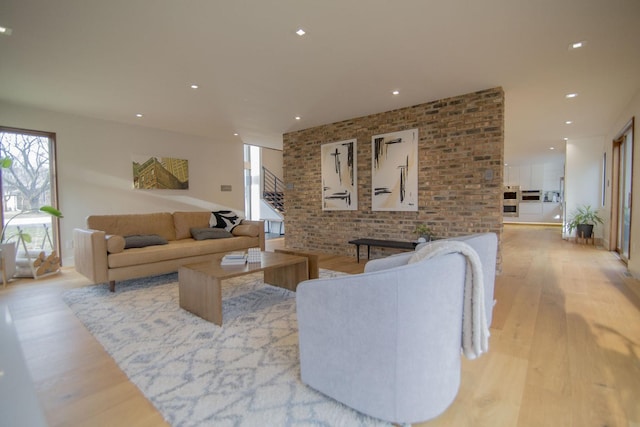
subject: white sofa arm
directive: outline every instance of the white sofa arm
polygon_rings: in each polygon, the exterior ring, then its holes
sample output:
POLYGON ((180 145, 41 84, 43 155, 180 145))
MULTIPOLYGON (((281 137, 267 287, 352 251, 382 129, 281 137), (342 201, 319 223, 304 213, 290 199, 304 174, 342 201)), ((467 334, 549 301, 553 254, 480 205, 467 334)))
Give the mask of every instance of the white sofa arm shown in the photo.
POLYGON ((77 228, 73 230, 74 252, 74 262, 76 270, 96 284, 108 282, 108 273, 107 248, 106 235, 104 231, 87 229, 81 229, 77 228))

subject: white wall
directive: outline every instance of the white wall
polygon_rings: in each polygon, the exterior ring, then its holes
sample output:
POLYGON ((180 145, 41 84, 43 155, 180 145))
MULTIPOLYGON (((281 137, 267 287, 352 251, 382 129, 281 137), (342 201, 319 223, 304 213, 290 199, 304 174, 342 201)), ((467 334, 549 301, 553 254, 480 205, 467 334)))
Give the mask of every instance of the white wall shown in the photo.
POLYGON ((283 179, 284 174, 283 171, 283 151, 279 150, 264 148, 263 146, 262 151, 262 165, 268 169, 278 177, 278 178, 283 179))
MULTIPOLYGON (((566 212, 568 219, 577 207, 583 205, 590 205, 597 210, 601 208, 601 183, 604 137, 567 140, 566 149, 565 180, 565 194, 566 212)), ((604 226, 598 225, 594 230, 596 238, 602 238, 604 226)), ((600 210, 601 215, 604 219, 609 215, 600 210)))
MULTIPOLYGON (((640 203, 640 156, 640 132, 638 124, 640 119, 640 90, 638 90, 610 128, 605 138, 605 147, 608 161, 607 168, 607 178, 610 182, 611 178, 612 162, 612 142, 630 120, 635 117, 633 164, 632 199, 633 205, 631 222, 630 247, 630 256, 628 264, 628 268, 631 274, 636 278, 640 278, 640 203)), ((607 197, 606 195, 607 208, 610 213, 611 195, 611 184, 607 189, 607 197)), ((605 232, 605 242, 607 246, 610 239, 608 226, 605 232)))
POLYGON ((30 108, 0 101, 0 125, 10 127, 56 133, 57 147, 57 171, 59 208, 65 216, 60 222, 63 265, 73 266, 73 250, 69 247, 74 227, 84 227, 86 215, 94 214, 166 212, 181 210, 212 210, 223 206, 244 213, 243 154, 243 144, 232 137, 227 141, 215 141, 204 138, 164 131, 30 108), (132 186, 132 155, 143 155, 180 158, 189 160, 190 181, 188 190, 135 190, 132 186), (221 184, 232 185, 232 192, 220 192, 221 184))

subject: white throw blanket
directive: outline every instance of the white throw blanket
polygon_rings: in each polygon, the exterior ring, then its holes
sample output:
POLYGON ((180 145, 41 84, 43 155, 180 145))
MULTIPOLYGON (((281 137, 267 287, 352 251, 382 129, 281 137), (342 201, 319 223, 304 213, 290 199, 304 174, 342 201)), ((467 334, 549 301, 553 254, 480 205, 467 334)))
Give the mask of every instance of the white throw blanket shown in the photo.
POLYGON ((459 253, 465 256, 466 262, 463 314, 462 341, 462 352, 469 359, 475 359, 488 350, 488 339, 490 335, 484 303, 484 284, 482 266, 480 259, 476 251, 469 245, 461 241, 449 240, 442 240, 428 244, 418 250, 408 262, 412 263, 425 259, 433 258, 437 256, 454 253, 459 253))

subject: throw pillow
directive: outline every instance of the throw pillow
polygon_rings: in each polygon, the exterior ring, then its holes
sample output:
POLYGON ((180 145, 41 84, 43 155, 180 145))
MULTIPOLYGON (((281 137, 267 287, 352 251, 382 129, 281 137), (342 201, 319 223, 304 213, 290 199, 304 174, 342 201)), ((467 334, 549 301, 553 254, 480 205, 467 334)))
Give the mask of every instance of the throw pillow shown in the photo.
POLYGON ((149 246, 158 245, 164 245, 168 243, 166 239, 158 235, 152 234, 154 235, 132 235, 124 237, 125 241, 125 249, 132 248, 141 248, 149 246))
POLYGON ((255 237, 259 236, 260 232, 259 226, 252 224, 241 224, 233 228, 232 234, 235 236, 244 236, 255 237))
POLYGON ((107 243, 107 249, 108 253, 117 253, 122 252, 125 248, 126 244, 125 237, 118 235, 107 235, 105 236, 107 243))
POLYGON ((209 220, 211 215, 210 211, 202 210, 204 211, 193 211, 183 212, 177 211, 173 213, 174 224, 176 239, 177 240, 192 238, 191 231, 190 233, 191 228, 204 228, 209 226, 209 220))
POLYGON ((190 232, 192 236, 195 240, 201 240, 214 239, 234 237, 230 232, 221 228, 191 228, 190 232))
POLYGON ((241 223, 242 219, 234 212, 230 210, 224 210, 220 211, 213 211, 211 215, 209 223, 210 227, 215 228, 223 228, 228 231, 230 231, 237 225, 241 223))

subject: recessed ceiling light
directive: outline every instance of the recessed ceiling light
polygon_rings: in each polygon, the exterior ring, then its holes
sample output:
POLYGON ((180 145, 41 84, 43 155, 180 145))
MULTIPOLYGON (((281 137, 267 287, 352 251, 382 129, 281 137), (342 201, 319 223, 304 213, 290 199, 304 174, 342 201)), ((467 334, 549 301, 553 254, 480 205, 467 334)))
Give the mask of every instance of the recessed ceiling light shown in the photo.
POLYGON ((137 112, 136 117, 141 118, 144 116, 142 115, 144 114, 138 113, 137 112))
POLYGON ((564 141, 568 141, 569 138, 568 137, 564 137, 563 139, 564 141))
POLYGON ((301 120, 301 117, 300 116, 296 116, 295 119, 297 120, 301 120))
POLYGON ((237 133, 232 134, 235 136, 236 136, 240 135, 237 133))
POLYGON ((569 125, 573 123, 571 120, 567 120, 566 122, 565 120, 565 124, 569 125))
POLYGON ((3 34, 8 36, 12 34, 12 29, 2 26, 0 26, 0 34, 3 34))
POLYGON ((584 47, 586 43, 585 41, 579 41, 572 43, 569 47, 570 50, 577 49, 584 47))
POLYGON ((192 84, 189 86, 193 89, 197 89, 200 87, 196 84, 192 84))
POLYGON ((301 28, 299 28, 296 32, 297 35, 302 36, 306 34, 306 32, 301 28))
POLYGON ((569 99, 577 97, 578 94, 576 93, 570 93, 564 96, 568 99, 569 99))
POLYGON ((556 149, 553 147, 548 148, 551 150, 552 150, 556 149))
POLYGON ((399 95, 400 92, 397 90, 395 90, 391 92, 393 93, 391 94, 395 95, 399 95))

